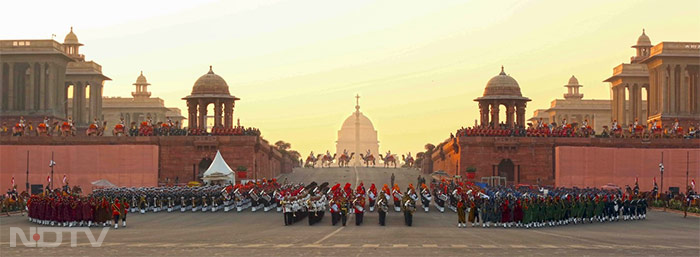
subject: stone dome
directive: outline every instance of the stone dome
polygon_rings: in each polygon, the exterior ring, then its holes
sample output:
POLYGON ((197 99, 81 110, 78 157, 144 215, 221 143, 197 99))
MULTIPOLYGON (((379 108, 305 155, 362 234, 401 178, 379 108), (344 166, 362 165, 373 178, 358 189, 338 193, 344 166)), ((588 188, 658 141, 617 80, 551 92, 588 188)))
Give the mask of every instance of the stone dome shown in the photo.
POLYGON ((572 77, 569 79, 568 84, 569 85, 579 85, 579 81, 577 79, 573 74, 572 77))
POLYGON ((645 33, 645 31, 643 28, 643 32, 639 37, 635 46, 652 46, 650 39, 645 33))
POLYGON ((64 44, 80 44, 78 40, 77 35, 73 32, 73 28, 71 26, 70 32, 65 36, 64 40, 64 44))
POLYGON ((196 80, 192 89, 191 95, 230 95, 228 86, 224 79, 218 75, 215 74, 212 69, 211 65, 209 72, 196 80))
POLYGON ((503 67, 499 75, 495 76, 488 81, 484 92, 483 96, 514 96, 521 97, 522 95, 518 84, 516 80, 510 76, 505 73, 503 67))
MULTIPOLYGON (((360 112, 359 115, 360 129, 369 129, 374 130, 374 128, 372 123, 369 118, 360 112)), ((341 127, 341 130, 350 130, 354 131, 355 125, 355 117, 356 113, 354 113, 348 117, 343 123, 341 127)))
POLYGON ((134 85, 139 84, 148 84, 150 85, 147 81, 146 77, 144 76, 142 70, 136 81, 136 83, 134 83, 134 85))

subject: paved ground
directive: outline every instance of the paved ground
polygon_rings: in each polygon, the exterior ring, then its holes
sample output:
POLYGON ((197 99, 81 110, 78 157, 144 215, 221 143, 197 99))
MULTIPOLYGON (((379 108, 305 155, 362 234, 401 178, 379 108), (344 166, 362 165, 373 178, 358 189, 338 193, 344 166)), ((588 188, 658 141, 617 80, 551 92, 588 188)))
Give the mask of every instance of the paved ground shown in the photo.
MULTIPOLYGON (((649 213, 647 220, 641 221, 582 225, 535 229, 510 229, 456 228, 456 214, 451 212, 440 213, 433 210, 429 213, 416 212, 414 227, 405 227, 402 222, 403 216, 399 213, 390 213, 387 227, 378 226, 376 213, 366 214, 365 224, 359 227, 352 225, 346 227, 330 226, 329 214, 320 224, 309 227, 305 220, 290 227, 283 226, 282 215, 277 213, 252 213, 248 211, 240 213, 169 213, 129 214, 129 228, 109 231, 101 247, 93 249, 85 235, 79 233, 78 246, 70 247, 69 233, 64 233, 64 243, 56 248, 27 248, 17 239, 19 246, 10 248, 10 227, 19 227, 29 235, 29 228, 34 225, 21 216, 5 217, 0 218, 0 256, 64 256, 87 255, 211 256, 218 255, 271 256, 352 256, 364 255, 387 256, 420 256, 437 255, 444 256, 485 255, 490 256, 553 255, 568 256, 574 255, 605 256, 659 255, 674 256, 700 256, 700 218, 683 218, 679 215, 654 211, 649 213)), ((372 182, 380 184, 388 183, 392 171, 396 174, 397 183, 404 185, 409 182, 416 183, 417 171, 398 169, 301 169, 288 177, 292 181, 326 180, 330 183, 363 180, 367 186, 372 182)), ((55 236, 45 233, 45 241, 50 242, 55 240, 55 236)), ((97 238, 100 229, 91 229, 97 238)), ((352 216, 349 223, 354 224, 352 216)))

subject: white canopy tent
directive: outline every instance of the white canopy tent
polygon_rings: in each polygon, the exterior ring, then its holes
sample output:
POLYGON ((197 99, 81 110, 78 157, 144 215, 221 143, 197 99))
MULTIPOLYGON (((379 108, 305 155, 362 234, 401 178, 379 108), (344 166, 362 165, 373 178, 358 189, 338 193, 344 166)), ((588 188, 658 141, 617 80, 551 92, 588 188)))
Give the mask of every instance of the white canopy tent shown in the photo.
POLYGON ((203 181, 207 184, 222 184, 235 183, 235 175, 233 171, 224 160, 219 151, 217 153, 213 161, 209 167, 203 175, 203 181))
POLYGON ((101 179, 96 181, 91 182, 91 183, 94 187, 109 188, 115 187, 117 186, 105 179, 101 179))

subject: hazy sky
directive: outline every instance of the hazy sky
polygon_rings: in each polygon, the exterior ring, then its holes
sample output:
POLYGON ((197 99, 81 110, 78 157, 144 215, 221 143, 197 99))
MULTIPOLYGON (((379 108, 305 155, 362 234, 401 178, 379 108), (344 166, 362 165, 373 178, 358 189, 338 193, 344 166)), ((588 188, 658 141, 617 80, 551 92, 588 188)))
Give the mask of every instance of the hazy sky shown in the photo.
POLYGON ((331 1, 327 0, 253 1, 6 1, 0 20, 0 39, 45 39, 54 34, 61 43, 72 25, 83 46, 80 52, 103 66, 103 72, 113 80, 106 82, 104 96, 130 96, 132 85, 141 70, 148 79, 153 96, 163 98, 168 106, 181 108, 186 116, 184 96, 188 95, 195 80, 208 71, 209 64, 227 81, 232 94, 242 99, 236 105, 234 115, 243 125, 259 127, 268 141, 285 140, 305 156, 311 150, 319 152, 334 148, 339 126, 354 110, 355 94, 361 94, 361 109, 373 122, 378 131, 381 151, 391 150, 395 153, 420 151, 425 143, 439 143, 461 126, 471 126, 478 117, 477 104, 472 100, 481 95, 486 82, 505 66, 505 71, 519 82, 523 95, 531 98, 527 112, 528 119, 535 109, 548 107, 552 99, 562 98, 569 76, 577 75, 586 99, 609 99, 609 85, 603 82, 618 64, 629 61, 634 52, 630 47, 645 28, 654 45, 661 41, 700 41, 700 1, 570 1, 552 0, 530 1, 331 1))

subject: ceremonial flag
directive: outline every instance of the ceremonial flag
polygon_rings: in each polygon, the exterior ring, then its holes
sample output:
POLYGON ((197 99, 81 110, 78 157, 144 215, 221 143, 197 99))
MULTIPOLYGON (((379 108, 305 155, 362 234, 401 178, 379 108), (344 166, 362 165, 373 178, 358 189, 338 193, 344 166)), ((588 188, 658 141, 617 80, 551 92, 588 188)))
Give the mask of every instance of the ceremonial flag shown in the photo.
POLYGON ((66 184, 67 178, 65 174, 64 175, 62 180, 63 184, 66 184))
POLYGON ((693 178, 691 181, 691 186, 694 191, 695 189, 695 181, 693 178))
POLYGON ((639 184, 638 183, 638 177, 636 177, 635 180, 635 185, 639 184))
POLYGON ((654 176, 653 181, 653 186, 657 186, 656 178, 654 176))
POLYGON ((49 174, 47 177, 47 181, 50 185, 51 181, 51 177, 49 174))
POLYGON ((15 179, 13 175, 11 181, 11 187, 14 187, 15 183, 15 179))

